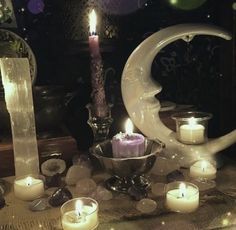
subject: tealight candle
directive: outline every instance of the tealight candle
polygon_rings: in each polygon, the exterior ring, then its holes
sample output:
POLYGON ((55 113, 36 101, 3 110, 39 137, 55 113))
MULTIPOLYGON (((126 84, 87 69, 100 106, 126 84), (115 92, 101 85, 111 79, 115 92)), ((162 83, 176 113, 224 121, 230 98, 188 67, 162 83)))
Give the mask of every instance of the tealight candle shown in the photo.
POLYGON ((136 157, 143 156, 143 155, 145 151, 145 138, 142 134, 134 133, 133 132, 133 125, 131 120, 127 118, 126 127, 126 132, 124 133, 119 133, 115 135, 112 139, 112 145, 113 157, 118 158, 123 158, 136 157))
POLYGON ((64 230, 90 230, 95 229, 98 225, 98 204, 94 199, 86 197, 79 197, 81 198, 76 198, 68 201, 62 205, 61 209, 62 221, 62 226, 64 230))
POLYGON ((198 208, 199 204, 199 190, 197 186, 193 184, 185 182, 172 182, 167 185, 166 194, 166 207, 172 211, 186 213, 192 212, 196 210, 198 208))
POLYGON ((190 176, 193 178, 197 178, 210 180, 215 179, 217 170, 216 171, 216 167, 210 162, 205 160, 200 160, 196 162, 190 167, 190 176))
POLYGON ((205 128, 203 125, 199 124, 197 124, 196 119, 197 118, 192 117, 188 120, 188 124, 184 124, 179 127, 179 140, 184 143, 187 144, 199 144, 204 142, 205 140, 205 128))
POLYGON ((16 197, 22 200, 28 201, 33 200, 40 197, 44 194, 44 183, 42 179, 31 176, 27 176, 23 177, 17 178, 16 179, 14 182, 14 193, 16 197))

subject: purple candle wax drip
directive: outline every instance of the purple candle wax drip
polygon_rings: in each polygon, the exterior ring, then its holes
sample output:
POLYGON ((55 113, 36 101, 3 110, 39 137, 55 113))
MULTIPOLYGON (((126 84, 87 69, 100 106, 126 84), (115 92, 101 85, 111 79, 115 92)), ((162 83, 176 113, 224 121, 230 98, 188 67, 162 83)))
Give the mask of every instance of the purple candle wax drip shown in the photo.
POLYGON ((117 133, 112 139, 112 145, 113 157, 116 158, 122 158, 139 157, 144 155, 145 149, 145 139, 143 135, 136 133, 127 134, 125 133, 117 133))
POLYGON ((43 12, 45 5, 43 0, 29 0, 28 4, 27 5, 28 10, 33 14, 38 14, 42 12, 43 12))

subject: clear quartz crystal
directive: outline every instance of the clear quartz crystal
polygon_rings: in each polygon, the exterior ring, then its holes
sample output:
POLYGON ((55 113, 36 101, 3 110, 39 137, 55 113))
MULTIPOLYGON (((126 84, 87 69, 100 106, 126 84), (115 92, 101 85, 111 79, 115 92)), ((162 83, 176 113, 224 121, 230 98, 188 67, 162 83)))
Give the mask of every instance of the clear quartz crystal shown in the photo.
POLYGON ((13 142, 14 153, 15 169, 15 175, 20 176, 28 174, 39 174, 39 164, 37 144, 36 136, 35 121, 33 103, 32 90, 30 72, 29 64, 28 59, 24 58, 0 58, 0 64, 2 79, 3 84, 5 93, 5 99, 8 111, 10 115, 11 121, 12 134, 13 142))
POLYGON ((141 200, 137 203, 136 208, 138 210, 143 213, 150 213, 154 211, 157 207, 157 205, 156 201, 155 201, 151 199, 145 198, 141 200))

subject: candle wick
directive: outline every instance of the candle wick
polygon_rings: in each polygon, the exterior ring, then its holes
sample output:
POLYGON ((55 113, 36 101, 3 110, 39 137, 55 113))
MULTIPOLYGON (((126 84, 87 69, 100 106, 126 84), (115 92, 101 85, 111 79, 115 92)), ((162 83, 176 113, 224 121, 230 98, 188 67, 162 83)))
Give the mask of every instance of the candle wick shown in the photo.
POLYGON ((184 193, 182 193, 182 199, 184 197, 184 193))
POLYGON ((97 33, 93 31, 94 32, 90 32, 89 35, 89 36, 93 36, 97 35, 97 33))

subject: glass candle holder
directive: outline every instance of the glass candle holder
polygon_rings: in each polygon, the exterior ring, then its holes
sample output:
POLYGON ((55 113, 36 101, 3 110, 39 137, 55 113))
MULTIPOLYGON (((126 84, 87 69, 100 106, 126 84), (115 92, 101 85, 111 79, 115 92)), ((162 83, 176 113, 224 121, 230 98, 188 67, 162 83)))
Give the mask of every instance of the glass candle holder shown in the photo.
POLYGON ((24 175, 26 176, 18 177, 16 178, 14 182, 14 193, 16 197, 20 199, 25 201, 29 201, 34 200, 43 196, 44 192, 44 177, 41 175, 24 175))
POLYGON ((187 182, 176 181, 168 184, 165 186, 166 200, 166 207, 170 210, 176 212, 185 213, 189 213, 194 211, 198 208, 199 204, 199 190, 197 186, 191 183, 187 182))
POLYGON ((195 161, 190 167, 190 177, 195 179, 204 180, 212 180, 216 178, 216 174, 217 170, 216 167, 216 163, 215 161, 201 160, 197 160, 199 161, 195 161))
POLYGON ((214 180, 216 177, 217 170, 216 163, 216 162, 212 160, 211 161, 202 159, 202 160, 195 161, 190 167, 189 175, 193 180, 193 182, 199 186, 199 190, 202 191, 210 189, 216 186, 214 185, 216 184, 214 180))
POLYGON ((211 114, 202 112, 181 112, 172 115, 172 120, 173 118, 176 122, 176 128, 177 138, 181 143, 194 145, 201 144, 207 141, 208 137, 207 138, 208 128, 208 121, 212 116, 211 114))
POLYGON ((87 197, 80 197, 68 201, 61 206, 61 214, 62 226, 64 230, 91 230, 95 229, 98 225, 98 203, 94 199, 87 197))
POLYGON ((89 118, 87 122, 92 129, 94 137, 94 141, 95 143, 104 141, 105 140, 108 138, 110 127, 113 121, 113 119, 111 116, 111 109, 113 105, 112 104, 108 104, 107 108, 106 106, 107 112, 108 113, 104 116, 98 116, 96 111, 97 111, 93 104, 87 104, 86 107, 88 109, 89 113, 89 118))

